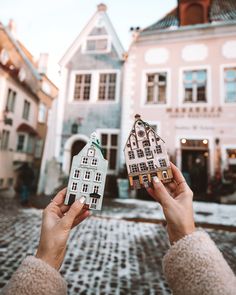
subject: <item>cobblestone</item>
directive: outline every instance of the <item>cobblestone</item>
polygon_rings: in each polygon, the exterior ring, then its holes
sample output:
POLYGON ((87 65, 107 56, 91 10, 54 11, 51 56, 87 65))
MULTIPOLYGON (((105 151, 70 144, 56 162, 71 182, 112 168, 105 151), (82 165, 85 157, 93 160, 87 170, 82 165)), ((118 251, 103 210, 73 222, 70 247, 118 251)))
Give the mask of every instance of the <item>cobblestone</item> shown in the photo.
MULTIPOLYGON (((153 295, 164 294, 171 294, 162 272, 161 261, 163 256, 169 247, 165 230, 162 225, 156 224, 137 222, 130 222, 122 220, 108 219, 101 218, 94 216, 84 222, 72 232, 65 260, 61 269, 61 273, 68 282, 69 294, 103 295, 142 294, 149 294, 153 295)), ((0 226, 0 289, 6 284, 25 256, 35 253, 38 242, 41 220, 41 211, 34 209, 16 210, 13 215, 10 211, 1 211, 0 226)), ((236 273, 235 255, 236 257, 236 233, 219 230, 207 230, 223 253, 226 259, 236 273)))

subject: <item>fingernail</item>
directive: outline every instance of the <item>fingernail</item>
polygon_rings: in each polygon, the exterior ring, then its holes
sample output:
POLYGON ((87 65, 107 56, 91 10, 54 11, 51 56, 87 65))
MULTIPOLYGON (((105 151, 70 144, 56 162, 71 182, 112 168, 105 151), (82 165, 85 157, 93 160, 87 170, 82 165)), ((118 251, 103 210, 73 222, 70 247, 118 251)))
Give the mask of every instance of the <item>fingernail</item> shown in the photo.
POLYGON ((79 200, 80 203, 83 204, 85 203, 86 198, 82 196, 79 200))
POLYGON ((156 175, 154 178, 153 176, 153 180, 155 183, 159 183, 160 181, 158 177, 156 175))

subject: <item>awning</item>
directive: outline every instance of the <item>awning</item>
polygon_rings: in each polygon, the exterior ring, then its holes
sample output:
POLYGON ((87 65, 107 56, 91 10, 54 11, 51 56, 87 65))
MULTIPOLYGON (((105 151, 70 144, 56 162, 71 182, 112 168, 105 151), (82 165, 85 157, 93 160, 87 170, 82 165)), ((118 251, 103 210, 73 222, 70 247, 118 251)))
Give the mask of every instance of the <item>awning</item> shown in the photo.
POLYGON ((23 123, 19 125, 17 129, 17 132, 22 132, 27 133, 33 136, 38 136, 38 134, 36 130, 32 127, 26 123, 23 123))
POLYGON ((90 193, 90 197, 93 198, 100 198, 102 196, 97 193, 90 193))

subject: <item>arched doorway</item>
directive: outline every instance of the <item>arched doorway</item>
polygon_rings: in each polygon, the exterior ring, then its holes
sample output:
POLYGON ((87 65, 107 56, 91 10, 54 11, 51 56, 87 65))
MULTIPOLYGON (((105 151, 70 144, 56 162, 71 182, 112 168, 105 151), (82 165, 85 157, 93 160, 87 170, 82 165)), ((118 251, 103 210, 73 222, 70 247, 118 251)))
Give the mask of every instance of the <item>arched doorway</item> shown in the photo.
POLYGON ((73 156, 77 155, 83 148, 86 144, 86 142, 81 140, 78 140, 74 142, 71 148, 71 154, 70 167, 71 167, 73 156))

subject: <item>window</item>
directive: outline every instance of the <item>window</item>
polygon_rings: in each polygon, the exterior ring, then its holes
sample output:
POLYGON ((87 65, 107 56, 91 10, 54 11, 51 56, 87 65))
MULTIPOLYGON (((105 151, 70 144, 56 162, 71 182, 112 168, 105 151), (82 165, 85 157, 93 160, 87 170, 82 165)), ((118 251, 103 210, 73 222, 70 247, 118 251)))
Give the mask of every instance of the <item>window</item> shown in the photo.
POLYGON ((43 143, 45 142, 41 139, 37 139, 35 143, 35 150, 34 152, 35 158, 40 159, 42 155, 43 147, 43 143))
POLYGON ((197 70, 193 71, 184 71, 183 77, 184 81, 184 102, 187 103, 198 103, 207 102, 207 74, 206 70, 197 70))
POLYGON ((137 164, 131 164, 133 165, 129 165, 130 169, 130 172, 133 173, 137 173, 139 171, 138 166, 137 164))
POLYGON ((2 132, 1 137, 0 141, 1 139, 1 150, 7 150, 8 148, 9 142, 10 132, 6 130, 3 129, 2 132))
POLYGON ((226 103, 229 103, 236 102, 236 67, 232 68, 226 68, 224 71, 224 88, 225 90, 224 95, 224 99, 226 103))
POLYGON ((95 177, 94 181, 101 182, 101 173, 97 172, 95 175, 95 177))
POLYGON ((75 169, 74 172, 73 177, 78 179, 80 175, 80 171, 77 169, 75 169))
POLYGON ((151 150, 150 151, 150 147, 146 147, 145 149, 144 147, 146 157, 149 158, 153 158, 153 154, 151 150))
POLYGON ((16 97, 16 92, 9 88, 8 91, 7 97, 7 101, 6 108, 8 112, 14 112, 15 103, 16 97))
POLYGON ((116 94, 116 74, 114 73, 110 74, 100 74, 99 87, 98 101, 99 100, 115 100, 116 94))
POLYGON ((40 103, 39 107, 38 118, 38 122, 41 123, 45 123, 46 121, 47 109, 45 104, 44 103, 40 103))
POLYGON ((118 143, 118 134, 106 133, 102 133, 101 136, 101 145, 103 149, 104 153, 104 156, 108 161, 109 162, 108 167, 109 170, 116 170, 117 166, 117 161, 118 143))
POLYGON ((90 99, 91 78, 91 74, 77 74, 75 78, 74 98, 74 100, 86 101, 90 99))
POLYGON ((98 194, 99 190, 99 186, 95 185, 93 189, 93 193, 94 193, 98 194))
POLYGON ((139 164, 140 166, 140 171, 147 171, 148 169, 145 162, 143 162, 139 164))
POLYGON ((91 165, 93 166, 97 166, 98 160, 99 159, 94 158, 93 160, 92 158, 91 165))
POLYGON ((143 182, 148 182, 148 176, 147 175, 144 175, 142 176, 143 182))
POLYGON ((91 172, 89 171, 85 171, 84 178, 85 180, 89 180, 91 175, 91 172))
POLYGON ((24 100, 23 114, 22 117, 26 120, 30 119, 29 118, 30 108, 30 103, 26 100, 24 100))
POLYGON ((88 154, 87 155, 91 157, 94 157, 95 155, 95 149, 93 148, 89 148, 88 150, 88 154))
POLYGON ((133 159, 135 159, 134 151, 128 151, 128 155, 130 160, 133 159))
POLYGON ((168 174, 167 171, 162 171, 162 175, 164 179, 168 178, 168 174))
POLYGON ((144 157, 144 153, 142 149, 137 149, 137 154, 139 159, 140 158, 144 157))
POLYGON ((167 73, 163 72, 161 73, 159 73, 147 74, 147 78, 146 87, 147 90, 146 103, 155 104, 165 104, 166 102, 166 93, 167 77, 167 73))
POLYGON ((157 145, 156 148, 156 152, 158 153, 162 153, 162 149, 161 145, 157 145))
POLYGON ((0 178, 0 188, 2 188, 4 184, 4 179, 2 178, 0 178))
POLYGON ((143 147, 147 147, 151 145, 150 144, 149 140, 145 140, 144 142, 143 140, 143 147))
POLYGON ((166 167, 167 166, 166 161, 165 159, 159 159, 159 163, 161 167, 166 167))
POLYGON ((10 187, 13 185, 13 178, 8 178, 7 183, 9 188, 10 187))
POLYGON ((92 203, 96 204, 98 199, 97 198, 93 198, 92 201, 92 203))
POLYGON ((25 143, 25 135, 21 134, 19 134, 18 137, 17 147, 17 151, 24 151, 25 143))
POLYGON ((87 157, 83 157, 82 160, 82 164, 87 165, 88 163, 88 158, 87 157))
POLYGON ((83 184, 82 187, 82 192, 88 192, 88 184, 83 184))
POLYGON ((108 44, 108 40, 107 38, 103 38, 101 39, 88 39, 86 43, 86 51, 93 52, 93 51, 98 52, 98 51, 103 52, 107 50, 108 44))
POLYGON ((154 170, 155 169, 154 164, 154 162, 152 161, 148 161, 148 166, 149 170, 154 170))
POLYGON ((74 191, 78 190, 77 189, 77 183, 76 182, 72 182, 71 190, 74 191))
POLYGON ((28 138, 26 151, 27 153, 32 154, 34 152, 35 142, 35 138, 33 136, 29 135, 28 134, 28 138))

